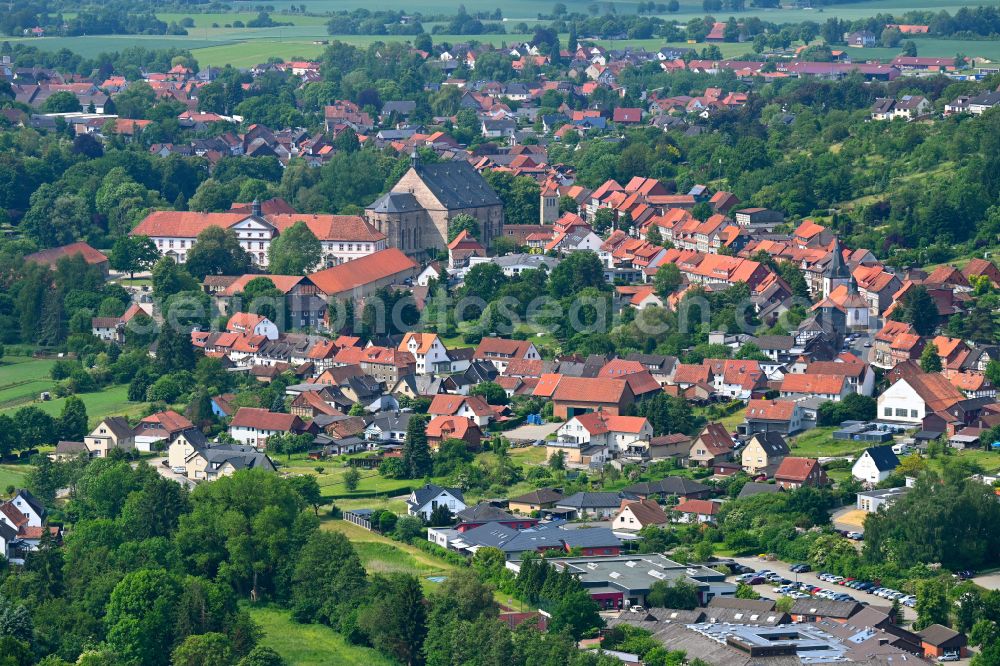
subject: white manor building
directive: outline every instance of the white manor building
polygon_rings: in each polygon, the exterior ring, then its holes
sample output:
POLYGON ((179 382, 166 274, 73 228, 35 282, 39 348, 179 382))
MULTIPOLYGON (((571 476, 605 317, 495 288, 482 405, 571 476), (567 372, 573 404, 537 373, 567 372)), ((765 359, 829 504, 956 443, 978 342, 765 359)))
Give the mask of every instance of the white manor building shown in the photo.
POLYGON ((262 214, 260 205, 255 200, 249 214, 242 212, 209 213, 181 211, 153 211, 130 234, 149 236, 161 255, 171 257, 178 263, 185 263, 199 233, 212 226, 233 230, 242 246, 251 256, 254 263, 263 269, 268 266, 268 251, 272 240, 299 221, 304 221, 322 245, 322 259, 316 270, 328 268, 387 249, 386 236, 374 228, 359 216, 300 214, 296 213, 262 214))

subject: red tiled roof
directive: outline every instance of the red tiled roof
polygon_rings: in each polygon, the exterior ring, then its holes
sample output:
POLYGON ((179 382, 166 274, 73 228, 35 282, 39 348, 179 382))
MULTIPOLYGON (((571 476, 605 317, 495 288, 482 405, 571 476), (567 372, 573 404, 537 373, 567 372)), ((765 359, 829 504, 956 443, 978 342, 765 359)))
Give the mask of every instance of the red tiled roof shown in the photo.
POLYGON ((303 422, 298 416, 284 413, 272 412, 268 409, 243 407, 236 412, 231 422, 231 427, 250 427, 265 430, 287 432, 302 428, 303 422))
POLYGON ((308 275, 312 282, 327 295, 334 295, 343 293, 377 281, 396 277, 413 271, 419 266, 397 248, 390 248, 308 275))
POLYGON ((324 215, 293 213, 295 214, 276 214, 268 215, 266 219, 282 233, 299 221, 303 221, 320 241, 374 242, 385 240, 387 236, 375 229, 360 216, 352 215, 324 215))
POLYGON ((775 480, 784 480, 796 482, 804 482, 819 464, 817 460, 809 458, 795 457, 787 457, 782 460, 774 475, 775 480))
POLYGON ((774 420, 786 422, 792 419, 796 405, 794 401, 788 400, 780 400, 752 399, 748 402, 745 414, 746 419, 774 420))
POLYGON ((708 500, 694 499, 690 499, 682 502, 673 507, 673 510, 682 513, 688 513, 702 515, 716 515, 719 511, 719 504, 708 500))
POLYGON ((195 427, 192 422, 180 414, 172 410, 168 410, 153 414, 142 419, 139 424, 157 424, 165 430, 169 432, 177 432, 195 427))
POLYGON ((48 249, 24 256, 26 262, 43 264, 54 266, 61 258, 81 255, 87 263, 92 265, 107 262, 109 258, 83 241, 48 249))
POLYGON ((821 395, 838 395, 843 391, 845 380, 845 375, 814 374, 788 374, 782 379, 781 392, 821 395))
POLYGON ((554 400, 574 402, 588 402, 593 403, 616 404, 621 400, 628 386, 627 381, 616 379, 571 377, 563 376, 552 396, 554 400))
POLYGON ((575 418, 592 436, 612 432, 621 432, 633 434, 640 434, 649 421, 644 417, 611 415, 601 411, 597 411, 578 415, 575 418))

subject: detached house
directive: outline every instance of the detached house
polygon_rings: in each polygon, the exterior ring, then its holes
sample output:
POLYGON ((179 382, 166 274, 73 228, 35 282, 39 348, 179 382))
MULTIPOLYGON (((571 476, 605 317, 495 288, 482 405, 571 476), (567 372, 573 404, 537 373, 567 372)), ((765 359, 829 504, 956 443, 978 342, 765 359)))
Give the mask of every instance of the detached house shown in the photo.
POLYGON ((607 446, 612 454, 626 452, 635 443, 639 441, 647 442, 652 438, 653 432, 652 427, 646 418, 633 416, 617 416, 598 411, 579 415, 572 418, 557 430, 557 441, 575 443, 582 446, 596 445, 607 446))
POLYGON ((844 375, 820 374, 787 374, 782 381, 780 391, 780 397, 794 399, 815 397, 824 400, 838 402, 852 392, 851 387, 844 375))
POLYGON ((787 489, 796 489, 805 486, 825 486, 828 482, 826 474, 817 460, 808 458, 794 457, 785 457, 774 474, 775 483, 780 487, 787 489))
POLYGON ((712 501, 699 499, 687 500, 673 507, 672 511, 677 513, 677 521, 683 523, 714 523, 720 508, 720 504, 712 501))
POLYGON ((633 501, 622 500, 621 507, 612 520, 612 529, 636 532, 649 525, 663 525, 669 523, 669 517, 655 500, 642 499, 633 501))
POLYGON ((852 467, 852 475, 857 479, 867 484, 874 485, 886 479, 899 465, 899 459, 893 451, 891 446, 872 447, 865 450, 859 457, 852 467))
POLYGON ((753 476, 763 473, 773 472, 789 453, 790 449, 781 434, 772 431, 755 434, 751 437, 741 454, 741 461, 744 471, 753 476))
POLYGON ((688 458, 690 466, 712 467, 717 463, 729 461, 732 457, 735 444, 729 433, 721 423, 709 423, 694 441, 691 446, 688 458))
POLYGON ((458 416, 467 418, 480 427, 485 427, 496 415, 496 411, 480 396, 467 396, 447 394, 439 394, 434 396, 427 413, 433 416, 458 416))
POLYGON ((805 428, 803 408, 793 400, 781 400, 751 399, 745 412, 745 422, 744 427, 747 434, 775 432, 786 436, 794 434, 805 428))
POLYGON ((110 450, 116 448, 126 450, 134 449, 135 443, 134 433, 132 428, 124 417, 117 416, 106 418, 100 422, 94 430, 83 439, 90 456, 101 458, 107 456, 110 450))
POLYGON ((242 444, 262 449, 266 446, 268 438, 273 435, 289 433, 300 434, 306 430, 306 426, 298 415, 273 412, 265 409, 244 407, 239 409, 230 423, 229 432, 231 437, 242 444))
POLYGON ((430 519, 432 513, 438 506, 446 506, 453 515, 459 513, 467 508, 462 491, 456 488, 446 488, 431 484, 427 484, 420 488, 412 491, 406 501, 408 515, 417 516, 426 521, 430 519))

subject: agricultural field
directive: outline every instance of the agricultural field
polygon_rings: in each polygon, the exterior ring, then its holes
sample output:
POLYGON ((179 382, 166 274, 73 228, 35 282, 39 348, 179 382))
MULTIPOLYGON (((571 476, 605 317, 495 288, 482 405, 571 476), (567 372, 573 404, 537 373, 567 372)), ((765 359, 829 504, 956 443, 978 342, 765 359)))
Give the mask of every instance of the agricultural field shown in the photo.
POLYGON ((333 663, 349 666, 391 666, 396 663, 373 649, 349 644, 342 636, 327 626, 316 624, 300 624, 293 621, 288 611, 277 607, 247 605, 247 609, 251 617, 262 628, 264 635, 259 644, 269 647, 279 653, 287 663, 299 666, 322 666, 333 663))
POLYGON ((52 367, 55 363, 55 359, 39 359, 28 357, 9 356, 0 360, 0 411, 13 409, 38 399, 41 392, 51 390, 55 383, 49 376, 52 367))

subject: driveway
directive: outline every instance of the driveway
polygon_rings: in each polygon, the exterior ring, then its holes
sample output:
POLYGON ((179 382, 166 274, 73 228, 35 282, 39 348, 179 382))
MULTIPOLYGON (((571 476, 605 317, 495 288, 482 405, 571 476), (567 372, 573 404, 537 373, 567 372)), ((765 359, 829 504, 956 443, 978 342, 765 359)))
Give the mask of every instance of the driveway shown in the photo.
POLYGON ((191 490, 197 485, 196 482, 182 475, 173 472, 167 465, 163 464, 167 459, 164 457, 155 457, 147 460, 147 463, 151 466, 164 478, 174 481, 191 490))
POLYGON ((556 432, 564 423, 544 423, 539 425, 526 424, 504 433, 508 440, 529 441, 544 440, 547 436, 556 432))
MULTIPOLYGON (((868 593, 819 580, 814 572, 801 573, 797 574, 790 571, 790 564, 780 561, 765 561, 755 557, 737 557, 733 559, 741 564, 754 568, 755 570, 770 569, 790 580, 797 582, 803 582, 826 589, 841 591, 852 596, 860 602, 887 608, 892 602, 868 593)), ((779 596, 772 592, 774 586, 770 584, 753 586, 755 590, 763 597, 772 598, 779 596)), ((902 610, 905 619, 911 621, 916 619, 916 611, 903 605, 902 610)))

